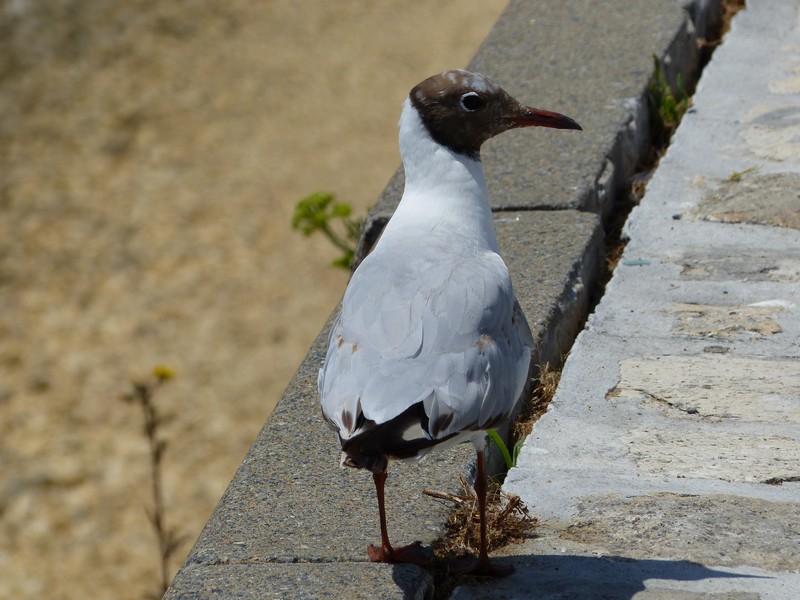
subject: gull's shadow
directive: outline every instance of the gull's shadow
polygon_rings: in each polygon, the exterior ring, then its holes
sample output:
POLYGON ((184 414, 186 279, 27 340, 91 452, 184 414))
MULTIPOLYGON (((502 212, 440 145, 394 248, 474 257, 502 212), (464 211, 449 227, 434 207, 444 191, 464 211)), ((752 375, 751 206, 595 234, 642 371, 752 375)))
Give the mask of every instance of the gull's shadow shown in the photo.
MULTIPOLYGON (((653 579, 680 582, 691 582, 707 579, 761 579, 765 577, 749 574, 723 571, 686 560, 652 559, 635 559, 617 556, 595 557, 563 554, 565 555, 529 555, 495 558, 496 564, 514 564, 515 572, 511 575, 501 579, 489 578, 463 577, 444 581, 437 577, 437 584, 456 589, 451 598, 455 600, 474 600, 487 597, 495 599, 512 599, 629 600, 647 588, 645 582, 653 579)), ((394 579, 405 592, 407 597, 415 597, 415 590, 408 589, 408 575, 395 568, 394 579)), ((727 591, 754 591, 746 584, 740 585, 727 591)), ((664 589, 664 584, 649 587, 664 589)))

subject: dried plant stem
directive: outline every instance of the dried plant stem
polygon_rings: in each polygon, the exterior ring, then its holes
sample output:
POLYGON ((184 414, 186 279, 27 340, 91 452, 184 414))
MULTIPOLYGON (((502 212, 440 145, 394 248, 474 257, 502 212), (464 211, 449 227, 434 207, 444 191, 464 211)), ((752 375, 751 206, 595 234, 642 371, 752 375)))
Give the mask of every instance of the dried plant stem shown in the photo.
POLYGON ((138 404, 142 409, 144 417, 144 433, 148 441, 152 500, 152 509, 146 509, 146 513, 156 535, 158 545, 160 573, 159 591, 152 595, 159 599, 168 589, 170 581, 170 560, 180 544, 183 540, 183 536, 178 535, 175 529, 167 527, 163 485, 162 465, 167 444, 159 434, 159 428, 164 420, 158 412, 153 398, 161 385, 173 377, 172 371, 165 367, 157 367, 154 371, 154 379, 146 383, 133 382, 132 392, 123 395, 123 400, 138 404))
POLYGON ((149 443, 153 507, 148 516, 157 536, 159 549, 160 563, 160 586, 165 592, 169 585, 169 570, 168 565, 170 554, 170 536, 164 522, 165 518, 165 510, 162 479, 162 462, 166 444, 158 438, 158 417, 152 398, 158 386, 153 386, 143 397, 142 403, 145 419, 145 432, 149 443))

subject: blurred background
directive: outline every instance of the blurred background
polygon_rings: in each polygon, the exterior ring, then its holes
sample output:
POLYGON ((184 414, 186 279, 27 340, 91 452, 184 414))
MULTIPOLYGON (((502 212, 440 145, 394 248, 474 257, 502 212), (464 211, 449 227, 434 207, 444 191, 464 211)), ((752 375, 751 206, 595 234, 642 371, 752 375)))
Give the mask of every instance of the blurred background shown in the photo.
POLYGON ((145 509, 152 504, 147 439, 142 433, 142 411, 118 398, 157 364, 169 365, 177 376, 158 393, 157 405, 166 418, 161 433, 168 442, 163 468, 167 520, 186 536, 169 567, 175 573, 294 371, 342 293, 348 274, 329 265, 338 253, 325 239, 305 238, 289 227, 295 202, 315 190, 332 191, 361 215, 367 211, 399 164, 396 123, 407 90, 431 73, 466 65, 506 4, 506 0, 262 0, 0 0, 0 598, 141 598, 157 587, 160 558, 145 509))

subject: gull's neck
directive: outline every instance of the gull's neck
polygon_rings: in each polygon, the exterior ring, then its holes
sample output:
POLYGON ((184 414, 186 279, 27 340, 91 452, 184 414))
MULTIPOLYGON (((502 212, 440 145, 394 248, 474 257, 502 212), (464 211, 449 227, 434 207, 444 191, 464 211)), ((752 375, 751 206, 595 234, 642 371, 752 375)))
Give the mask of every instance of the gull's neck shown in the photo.
POLYGON ((407 98, 404 105, 400 121, 400 150, 405 172, 405 187, 402 199, 384 234, 391 235, 393 231, 411 228, 422 234, 441 228, 445 228, 464 235, 476 245, 497 251, 497 243, 483 168, 480 160, 455 152, 433 140, 426 128, 418 112, 407 98))

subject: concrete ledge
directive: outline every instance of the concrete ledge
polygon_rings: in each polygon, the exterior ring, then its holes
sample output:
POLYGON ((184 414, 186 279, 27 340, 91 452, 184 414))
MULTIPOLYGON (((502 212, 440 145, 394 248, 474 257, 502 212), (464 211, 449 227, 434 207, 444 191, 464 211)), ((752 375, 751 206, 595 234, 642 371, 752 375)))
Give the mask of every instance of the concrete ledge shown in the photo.
MULTIPOLYGON (((553 0, 534 3, 512 0, 470 66, 491 76, 520 99, 574 116, 586 129, 583 135, 566 136, 544 131, 528 135, 506 134, 488 146, 484 156, 501 248, 510 267, 518 297, 535 333, 541 361, 555 361, 569 348, 586 315, 591 290, 601 270, 603 254, 602 216, 611 212, 615 196, 646 145, 641 97, 652 70, 652 55, 666 56, 673 52, 672 67, 692 71, 697 33, 679 3, 649 0, 633 3, 581 0, 567 4, 553 0)), ((426 597, 431 590, 424 572, 366 563, 366 546, 380 537, 371 478, 366 473, 339 469, 335 438, 322 421, 316 393, 317 372, 323 358, 329 322, 304 360, 235 476, 167 594, 166 598, 249 597, 426 597)), ((387 486, 390 536, 400 544, 416 540, 429 543, 440 535, 447 509, 421 494, 423 488, 455 489, 459 474, 470 470, 472 449, 462 447, 434 454, 418 465, 393 465, 387 486)), ((361 244, 362 255, 371 247, 396 204, 402 188, 402 175, 397 173, 368 219, 361 244)), ((691 11, 707 20, 716 11, 717 2, 698 0, 691 11)))
POLYGON ((341 600, 373 600, 377 597, 387 600, 419 599, 430 598, 433 592, 433 577, 425 570, 412 565, 398 565, 392 568, 363 562, 355 563, 255 563, 243 564, 229 563, 214 565, 187 565, 173 583, 165 598, 204 599, 223 599, 284 600, 291 598, 311 598, 341 600), (299 590, 313 590, 313 595, 300 593, 299 590), (376 590, 380 590, 380 596, 375 596, 376 590))

